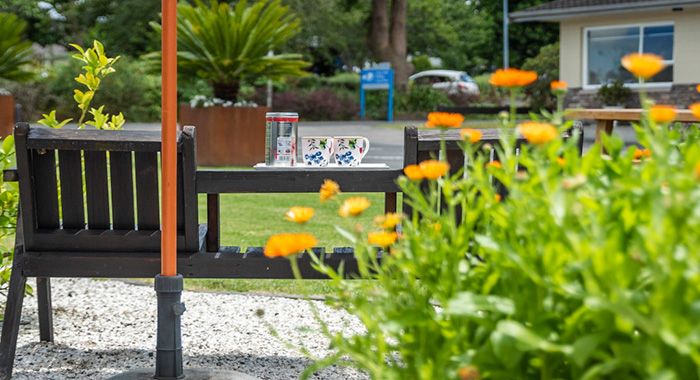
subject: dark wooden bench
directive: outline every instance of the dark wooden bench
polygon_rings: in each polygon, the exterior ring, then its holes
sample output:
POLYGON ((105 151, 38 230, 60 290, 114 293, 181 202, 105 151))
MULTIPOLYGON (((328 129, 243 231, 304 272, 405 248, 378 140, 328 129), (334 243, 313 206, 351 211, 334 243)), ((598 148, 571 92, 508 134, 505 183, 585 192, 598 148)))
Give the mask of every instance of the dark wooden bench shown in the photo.
MULTIPOLYGON (((161 146, 159 132, 109 131, 34 128, 20 123, 15 129, 17 169, 4 172, 5 179, 19 181, 20 203, 14 257, 0 345, 0 378, 9 378, 12 372, 27 277, 36 277, 39 312, 40 340, 53 342, 50 277, 67 277, 153 278, 160 270, 159 158, 161 146)), ((220 247, 220 222, 219 199, 221 193, 278 193, 317 192, 325 178, 336 180, 345 192, 385 192, 387 211, 396 210, 397 176, 402 172, 398 169, 363 171, 331 170, 302 172, 233 170, 226 171, 196 170, 194 128, 186 127, 178 136, 178 235, 178 272, 189 278, 294 278, 288 259, 266 258, 261 247, 220 247), (207 225, 199 225, 197 196, 207 194, 207 225)), ((324 254, 325 263, 338 267, 342 262, 348 275, 355 273, 357 268, 351 248, 339 247, 326 256, 323 248, 315 248, 316 253, 324 254)), ((309 257, 302 256, 299 261, 303 278, 324 278, 311 267, 309 257)))

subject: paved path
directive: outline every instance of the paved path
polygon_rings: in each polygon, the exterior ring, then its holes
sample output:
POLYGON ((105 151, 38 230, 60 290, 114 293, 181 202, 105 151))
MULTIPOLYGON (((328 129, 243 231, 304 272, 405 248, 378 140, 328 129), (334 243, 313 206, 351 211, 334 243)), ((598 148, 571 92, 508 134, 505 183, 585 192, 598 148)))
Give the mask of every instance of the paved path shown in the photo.
MULTIPOLYGON (((363 136, 369 138, 371 142, 371 147, 363 162, 369 163, 386 163, 391 167, 400 169, 403 165, 403 130, 396 125, 421 125, 424 121, 407 121, 390 123, 375 121, 349 121, 345 122, 302 122, 299 126, 299 132, 301 136, 363 136)), ((635 144, 635 131, 630 127, 617 127, 613 132, 621 136, 627 145, 635 144)), ((143 130, 152 130, 160 128, 160 124, 152 123, 132 123, 126 125, 126 129, 143 130)), ((595 130, 594 126, 586 126, 584 134, 584 149, 588 148, 594 142, 595 130)))

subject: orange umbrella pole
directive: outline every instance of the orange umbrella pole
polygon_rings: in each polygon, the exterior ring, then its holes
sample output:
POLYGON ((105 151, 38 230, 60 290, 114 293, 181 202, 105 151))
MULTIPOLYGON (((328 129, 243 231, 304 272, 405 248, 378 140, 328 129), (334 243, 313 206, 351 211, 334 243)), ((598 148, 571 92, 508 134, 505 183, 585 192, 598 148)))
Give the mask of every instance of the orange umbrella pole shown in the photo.
POLYGON ((176 214, 176 182, 177 171, 176 166, 177 99, 177 0, 162 0, 162 136, 162 227, 161 262, 161 276, 176 276, 177 270, 176 253, 177 249, 176 244, 176 214))

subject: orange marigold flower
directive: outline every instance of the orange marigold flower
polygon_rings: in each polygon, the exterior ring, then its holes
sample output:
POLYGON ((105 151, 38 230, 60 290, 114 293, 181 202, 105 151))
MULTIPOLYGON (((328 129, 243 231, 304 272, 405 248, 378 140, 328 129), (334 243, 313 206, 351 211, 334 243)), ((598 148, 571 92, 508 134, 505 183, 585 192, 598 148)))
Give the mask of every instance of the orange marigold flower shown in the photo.
POLYGON ((495 202, 500 202, 502 200, 502 196, 499 194, 495 194, 494 197, 495 202))
POLYGON ((413 164, 406 166, 404 169, 404 174, 411 180, 416 181, 424 179, 424 176, 419 166, 414 164, 413 164))
POLYGON ((481 379, 480 374, 477 368, 473 366, 465 366, 467 367, 463 367, 458 370, 458 374, 459 380, 479 380, 481 379))
POLYGON ((312 234, 306 233, 283 233, 271 236, 268 240, 264 248, 264 254, 268 257, 280 257, 294 255, 306 250, 310 249, 319 243, 312 234))
POLYGON ((650 108, 649 113, 650 117, 654 122, 659 123, 669 123, 675 120, 677 112, 674 106, 668 105, 655 105, 650 108))
POLYGON ((487 169, 488 167, 492 167, 496 169, 501 169, 502 167, 502 165, 500 161, 496 160, 489 162, 486 165, 487 169))
POLYGON ((339 215, 343 217, 353 216, 357 216, 361 214, 369 207, 371 203, 367 198, 363 197, 352 197, 345 200, 341 206, 339 210, 339 215))
POLYGON ((634 159, 637 160, 650 157, 652 153, 650 149, 646 148, 642 149, 635 147, 633 155, 634 159))
POLYGON ((374 218, 374 222, 376 225, 385 229, 392 229, 398 225, 402 218, 402 215, 398 213, 386 213, 388 214, 378 216, 374 218))
POLYGON ((385 248, 395 243, 397 239, 397 232, 377 231, 375 232, 368 232, 368 241, 370 244, 385 248))
POLYGON ((695 172, 696 178, 700 180, 700 162, 698 162, 695 166, 694 170, 695 172))
POLYGON ((556 162, 557 160, 557 164, 561 167, 564 167, 566 164, 566 159, 562 157, 557 157, 556 162))
POLYGON ((700 84, 698 84, 696 88, 696 90, 699 94, 700 92, 700 84))
POLYGON ((550 86, 551 90, 556 91, 567 91, 568 87, 568 82, 559 80, 555 80, 550 83, 550 86))
POLYGON ((536 145, 539 145, 547 143, 553 140, 557 137, 557 129, 552 125, 548 123, 529 121, 519 125, 520 132, 525 138, 529 142, 536 145))
POLYGON ((457 128, 461 126, 464 121, 464 116, 460 114, 456 113, 436 112, 432 112, 428 114, 428 120, 425 125, 426 127, 431 128, 457 128))
POLYGON ((425 178, 431 180, 435 180, 443 176, 448 172, 449 168, 449 164, 443 161, 435 160, 427 160, 420 163, 419 166, 421 172, 425 178))
POLYGON ((522 70, 515 68, 508 68, 506 69, 499 69, 492 73, 489 82, 493 86, 510 88, 523 87, 533 83, 537 78, 537 72, 522 70))
POLYGON ((325 201, 331 199, 336 195, 340 193, 340 187, 337 182, 329 179, 325 179, 321 187, 319 192, 321 201, 325 201))
POLYGON ((482 131, 475 129, 466 128, 460 130, 460 135, 464 140, 468 141, 472 144, 473 144, 481 140, 482 136, 482 131))
POLYGON ((304 207, 294 206, 289 209, 285 214, 285 219, 289 221, 295 222, 300 224, 304 224, 312 218, 314 214, 314 209, 310 207, 304 207))
POLYGON ((696 102, 698 103, 691 104, 689 107, 689 109, 694 116, 695 118, 700 120, 700 102, 696 102))
POLYGON ((666 65, 663 61, 662 57, 655 54, 645 53, 632 53, 623 57, 621 61, 623 67, 639 78, 648 79, 659 73, 666 65))

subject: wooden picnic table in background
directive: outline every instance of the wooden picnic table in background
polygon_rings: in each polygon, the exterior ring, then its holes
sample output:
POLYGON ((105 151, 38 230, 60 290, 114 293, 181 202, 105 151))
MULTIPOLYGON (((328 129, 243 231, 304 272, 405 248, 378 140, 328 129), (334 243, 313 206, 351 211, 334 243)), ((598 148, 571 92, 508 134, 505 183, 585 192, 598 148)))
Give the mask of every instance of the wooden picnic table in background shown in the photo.
MULTIPOLYGON (((640 121, 642 114, 642 109, 566 109, 565 114, 568 119, 581 120, 596 120, 596 128, 595 141, 600 142, 600 136, 603 131, 608 134, 611 134, 614 126, 614 121, 640 121)), ((700 122, 697 118, 695 118, 689 110, 677 109, 676 121, 681 122, 700 122)))

